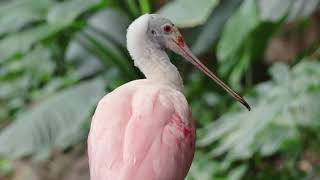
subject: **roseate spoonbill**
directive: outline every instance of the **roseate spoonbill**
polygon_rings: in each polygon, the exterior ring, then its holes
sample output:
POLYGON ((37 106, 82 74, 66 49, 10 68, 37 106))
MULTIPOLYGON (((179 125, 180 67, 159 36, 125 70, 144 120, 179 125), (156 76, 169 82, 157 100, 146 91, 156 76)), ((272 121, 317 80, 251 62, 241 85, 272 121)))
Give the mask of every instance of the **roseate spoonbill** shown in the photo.
POLYGON ((182 56, 193 64, 221 86, 233 97, 250 110, 249 106, 245 100, 238 95, 220 80, 192 54, 177 28, 171 21, 156 14, 145 14, 136 19, 129 27, 127 33, 127 48, 136 66, 144 73, 146 79, 136 80, 123 85, 107 95, 99 102, 92 120, 88 141, 88 150, 91 180, 183 180, 187 175, 193 158, 195 147, 195 126, 190 113, 186 99, 182 93, 183 87, 183 82, 176 68, 170 61, 164 49, 167 48, 182 56))

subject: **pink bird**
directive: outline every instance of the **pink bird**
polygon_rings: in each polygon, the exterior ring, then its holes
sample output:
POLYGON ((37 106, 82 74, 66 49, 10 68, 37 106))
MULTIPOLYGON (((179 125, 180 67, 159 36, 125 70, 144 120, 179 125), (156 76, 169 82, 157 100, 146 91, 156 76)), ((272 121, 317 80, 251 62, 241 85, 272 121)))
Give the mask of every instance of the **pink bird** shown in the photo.
POLYGON ((190 51, 178 29, 171 21, 156 14, 145 14, 134 21, 129 27, 127 33, 127 48, 135 64, 145 75, 146 79, 137 80, 124 84, 105 96, 99 103, 92 119, 91 127, 88 139, 88 145, 89 163, 91 180, 183 180, 186 176, 191 165, 195 149, 196 130, 187 101, 182 93, 183 89, 182 79, 177 69, 171 62, 164 49, 168 48, 181 55, 201 70, 220 85, 232 96, 249 109, 251 109, 243 98, 238 95, 220 80, 195 57, 190 51))

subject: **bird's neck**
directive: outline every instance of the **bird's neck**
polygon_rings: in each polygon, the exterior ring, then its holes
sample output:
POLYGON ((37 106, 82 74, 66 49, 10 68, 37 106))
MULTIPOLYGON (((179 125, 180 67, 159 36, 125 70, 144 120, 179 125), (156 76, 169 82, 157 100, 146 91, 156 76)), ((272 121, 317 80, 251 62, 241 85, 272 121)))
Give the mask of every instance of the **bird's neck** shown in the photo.
POLYGON ((142 39, 136 39, 135 43, 131 41, 128 45, 128 49, 134 61, 135 66, 136 66, 140 69, 147 79, 154 81, 160 84, 164 84, 169 86, 177 90, 182 91, 183 89, 183 82, 181 77, 177 69, 171 62, 168 56, 165 51, 160 48, 155 46, 152 42, 148 41, 148 39, 142 39))

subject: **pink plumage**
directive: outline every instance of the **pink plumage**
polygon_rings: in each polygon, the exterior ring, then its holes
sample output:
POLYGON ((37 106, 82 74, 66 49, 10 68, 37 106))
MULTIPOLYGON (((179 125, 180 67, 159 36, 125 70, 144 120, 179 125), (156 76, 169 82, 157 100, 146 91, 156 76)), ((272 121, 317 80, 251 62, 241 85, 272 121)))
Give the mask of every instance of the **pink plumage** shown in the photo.
POLYGON ((132 81, 122 86, 107 95, 100 101, 93 117, 88 140, 89 163, 91 180, 183 180, 186 176, 191 165, 195 149, 196 130, 186 99, 182 93, 183 89, 183 82, 177 69, 171 62, 164 49, 168 48, 184 57, 215 81, 231 95, 249 109, 249 104, 226 85, 198 60, 190 51, 178 29, 171 21, 156 14, 145 14, 138 18, 129 26, 127 34, 127 46, 134 63, 145 75, 147 79, 132 81))
POLYGON ((118 88, 104 97, 99 103, 92 121, 88 143, 90 163, 91 180, 183 180, 188 172, 193 158, 195 141, 195 129, 185 97, 178 91, 166 86, 159 85, 155 82, 147 80, 136 80, 118 88))

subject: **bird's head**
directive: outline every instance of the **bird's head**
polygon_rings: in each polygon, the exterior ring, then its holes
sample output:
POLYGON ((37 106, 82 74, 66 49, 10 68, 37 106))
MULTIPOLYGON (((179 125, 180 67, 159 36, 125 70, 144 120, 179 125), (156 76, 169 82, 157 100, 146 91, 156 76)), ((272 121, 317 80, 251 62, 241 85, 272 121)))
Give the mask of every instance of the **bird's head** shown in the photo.
POLYGON ((156 14, 152 14, 149 18, 147 31, 147 35, 151 41, 158 45, 159 48, 167 48, 179 54, 181 49, 180 46, 183 47, 186 45, 184 39, 176 26, 168 19, 156 14))
POLYGON ((131 46, 129 42, 131 39, 140 38, 145 36, 156 48, 165 49, 169 49, 183 57, 194 65, 213 80, 225 90, 233 97, 242 104, 250 111, 250 105, 240 96, 230 88, 221 80, 215 75, 195 56, 193 54, 186 43, 182 35, 177 27, 168 19, 161 16, 157 14, 145 14, 140 17, 133 22, 128 29, 127 40, 128 38, 128 50, 136 47, 131 46))

